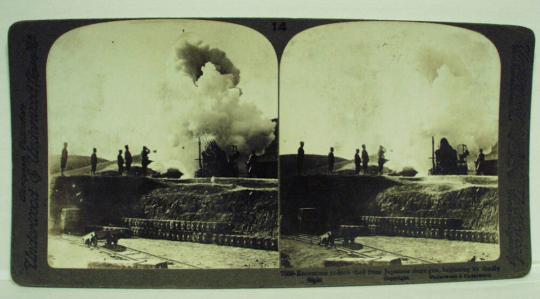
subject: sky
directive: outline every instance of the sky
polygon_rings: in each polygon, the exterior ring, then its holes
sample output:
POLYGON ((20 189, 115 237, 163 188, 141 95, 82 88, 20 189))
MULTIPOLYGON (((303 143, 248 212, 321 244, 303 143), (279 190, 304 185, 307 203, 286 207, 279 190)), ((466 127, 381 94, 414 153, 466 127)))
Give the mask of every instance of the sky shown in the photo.
POLYGON ((497 50, 489 40, 479 33, 452 26, 422 23, 392 22, 350 22, 320 26, 301 32, 290 41, 285 50, 280 65, 280 155, 296 153, 299 141, 304 141, 306 154, 327 154, 332 145, 335 149, 336 156, 352 159, 356 148, 365 143, 369 153, 375 155, 380 144, 387 148, 386 158, 390 160, 385 166, 398 170, 406 166, 410 166, 425 174, 431 165, 431 136, 435 136, 436 145, 442 137, 447 137, 454 149, 458 144, 465 144, 474 152, 480 148, 489 149, 497 142, 498 136, 500 61, 497 50))
MULTIPOLYGON (((137 20, 101 23, 78 28, 64 34, 53 44, 47 62, 47 82, 49 149, 50 154, 60 154, 64 141, 69 143, 68 149, 71 155, 90 155, 93 147, 98 148, 98 156, 110 160, 115 159, 118 150, 128 143, 133 154, 138 154, 144 144, 157 152, 151 159, 163 162, 161 166, 179 167, 185 172, 192 172, 195 166, 196 150, 196 140, 194 134, 201 131, 226 130, 234 132, 222 142, 244 142, 248 145, 253 145, 247 140, 261 131, 274 133, 270 119, 277 117, 277 60, 274 49, 264 36, 253 30, 243 26, 213 21, 181 20, 137 20), (183 63, 178 50, 187 44, 202 51, 215 48, 224 53, 239 72, 239 77, 220 73, 220 66, 209 64, 202 66, 203 76, 195 80, 183 63), (225 123, 229 126, 224 129, 218 127, 225 123)), ((267 142, 265 138, 258 138, 259 142, 267 142)))

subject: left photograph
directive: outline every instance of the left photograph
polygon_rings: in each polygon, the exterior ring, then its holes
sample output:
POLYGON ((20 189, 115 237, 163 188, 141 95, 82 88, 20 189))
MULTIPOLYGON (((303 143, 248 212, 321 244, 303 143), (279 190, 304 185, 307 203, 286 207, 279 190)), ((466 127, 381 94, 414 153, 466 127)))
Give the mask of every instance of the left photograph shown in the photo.
POLYGON ((274 48, 263 35, 247 27, 224 22, 196 20, 136 20, 99 23, 74 29, 55 40, 47 59, 47 109, 49 165, 49 207, 48 264, 54 268, 156 269, 196 269, 279 268, 278 243, 278 63, 274 48))

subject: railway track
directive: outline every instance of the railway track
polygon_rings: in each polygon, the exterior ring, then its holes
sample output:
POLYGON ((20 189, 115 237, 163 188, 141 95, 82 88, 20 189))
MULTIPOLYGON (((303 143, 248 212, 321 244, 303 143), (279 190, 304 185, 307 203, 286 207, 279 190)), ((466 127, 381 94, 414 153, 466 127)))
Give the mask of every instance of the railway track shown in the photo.
MULTIPOLYGON (((435 264, 435 262, 394 252, 371 246, 363 244, 355 244, 351 245, 343 246, 343 238, 336 238, 335 243, 335 249, 346 253, 352 255, 359 257, 368 258, 373 258, 385 256, 394 256, 397 258, 419 262, 425 264, 435 264), (360 246, 362 247, 358 249, 354 248, 355 245, 360 246)), ((286 238, 306 243, 317 245, 319 244, 319 236, 303 234, 293 235, 286 236, 286 238)))
MULTIPOLYGON (((148 261, 157 261, 156 265, 157 264, 165 263, 168 265, 177 264, 189 267, 195 269, 202 269, 204 268, 195 265, 172 259, 160 256, 144 251, 128 247, 122 245, 118 245, 125 249, 122 251, 117 251, 107 248, 103 246, 98 246, 96 249, 100 252, 107 254, 112 257, 117 259, 134 262, 135 264, 140 263, 144 263, 148 261)), ((71 237, 63 236, 63 239, 68 241, 73 244, 82 247, 87 247, 87 245, 83 244, 78 237, 71 237)))

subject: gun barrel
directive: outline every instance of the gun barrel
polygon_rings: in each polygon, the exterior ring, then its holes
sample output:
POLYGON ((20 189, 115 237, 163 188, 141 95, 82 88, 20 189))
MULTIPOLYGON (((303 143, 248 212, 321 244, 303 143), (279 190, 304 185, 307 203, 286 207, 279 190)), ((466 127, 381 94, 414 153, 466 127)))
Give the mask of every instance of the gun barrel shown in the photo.
POLYGON ((435 161, 435 156, 434 151, 435 153, 434 146, 435 142, 434 140, 434 136, 432 136, 432 166, 433 168, 431 169, 435 169, 436 164, 435 161))

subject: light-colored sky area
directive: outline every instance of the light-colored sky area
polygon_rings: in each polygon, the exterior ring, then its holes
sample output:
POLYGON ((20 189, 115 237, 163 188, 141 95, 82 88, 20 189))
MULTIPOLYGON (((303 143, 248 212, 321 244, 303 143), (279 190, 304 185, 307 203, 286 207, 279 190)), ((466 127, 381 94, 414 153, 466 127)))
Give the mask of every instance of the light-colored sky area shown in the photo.
POLYGON ((290 42, 284 52, 280 67, 280 154, 296 154, 299 141, 304 141, 306 154, 327 154, 330 146, 335 147, 336 156, 353 159, 355 149, 366 143, 369 154, 375 154, 380 143, 387 148, 388 166, 395 169, 411 165, 426 174, 431 164, 431 136, 435 136, 437 144, 441 137, 447 137, 454 148, 461 143, 467 144, 470 149, 489 148, 498 141, 500 62, 497 50, 487 38, 475 32, 451 26, 431 24, 396 22, 352 22, 321 26, 300 33, 290 42))
MULTIPOLYGON (((147 20, 110 22, 83 27, 67 32, 54 43, 47 60, 47 77, 49 148, 50 154, 60 154, 63 142, 69 142, 69 154, 90 155, 93 146, 98 148, 98 156, 108 159, 115 159, 118 149, 129 143, 133 154, 138 154, 144 144, 164 155, 161 160, 179 160, 172 164, 192 164, 196 156, 195 148, 196 142, 185 133, 202 123, 192 123, 194 116, 202 118, 219 117, 212 126, 219 126, 222 119, 234 130, 240 125, 245 132, 248 121, 238 124, 226 118, 236 113, 236 120, 242 107, 248 110, 247 114, 266 120, 277 117, 277 59, 273 48, 266 38, 255 31, 243 26, 219 22, 190 20, 147 20), (240 82, 235 87, 228 75, 220 75, 213 65, 205 65, 203 78, 195 85, 192 78, 179 67, 177 51, 186 42, 197 45, 220 49, 240 71, 240 82), (215 111, 224 107, 241 107, 233 111, 215 111)), ((232 139, 237 140, 241 137, 234 135, 232 139)))

